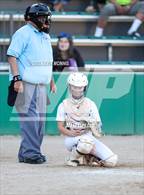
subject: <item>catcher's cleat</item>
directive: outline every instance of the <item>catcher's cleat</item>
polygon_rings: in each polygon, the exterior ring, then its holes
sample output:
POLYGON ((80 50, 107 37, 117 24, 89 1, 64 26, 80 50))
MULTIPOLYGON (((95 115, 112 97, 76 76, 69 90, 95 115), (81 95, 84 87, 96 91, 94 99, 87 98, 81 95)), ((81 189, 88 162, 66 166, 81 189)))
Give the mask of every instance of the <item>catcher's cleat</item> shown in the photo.
POLYGON ((77 160, 67 160, 66 163, 66 165, 74 167, 77 167, 79 165, 79 161, 77 160))

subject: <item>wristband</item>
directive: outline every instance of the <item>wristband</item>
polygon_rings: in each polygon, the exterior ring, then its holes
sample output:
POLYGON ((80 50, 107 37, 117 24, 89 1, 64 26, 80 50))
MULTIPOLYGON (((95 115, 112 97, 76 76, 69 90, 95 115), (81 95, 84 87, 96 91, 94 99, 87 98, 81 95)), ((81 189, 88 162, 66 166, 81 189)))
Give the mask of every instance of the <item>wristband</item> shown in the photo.
POLYGON ((14 82, 21 81, 22 81, 22 79, 20 75, 15 75, 14 77, 13 75, 13 80, 14 82))

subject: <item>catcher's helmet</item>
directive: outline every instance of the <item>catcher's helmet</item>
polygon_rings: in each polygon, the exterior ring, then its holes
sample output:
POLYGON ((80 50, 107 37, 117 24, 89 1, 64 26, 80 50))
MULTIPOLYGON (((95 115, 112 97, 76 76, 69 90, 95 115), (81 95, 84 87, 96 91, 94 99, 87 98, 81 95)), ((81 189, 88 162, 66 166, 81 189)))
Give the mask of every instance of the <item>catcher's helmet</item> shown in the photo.
POLYGON ((40 3, 36 3, 38 4, 34 4, 28 7, 27 8, 25 12, 25 13, 24 17, 26 21, 32 21, 37 26, 40 31, 43 31, 47 33, 49 32, 51 21, 51 15, 52 15, 50 10, 48 6, 46 4, 40 3))
POLYGON ((71 73, 68 78, 67 80, 68 84, 78 87, 86 87, 88 84, 88 80, 85 74, 78 72, 74 72, 76 73, 71 73))
POLYGON ((73 72, 75 73, 71 73, 68 78, 67 81, 69 89, 69 91, 71 99, 74 103, 78 103, 79 104, 83 101, 86 90, 86 88, 88 84, 88 80, 86 76, 87 75, 82 74, 84 73, 77 72, 73 72))

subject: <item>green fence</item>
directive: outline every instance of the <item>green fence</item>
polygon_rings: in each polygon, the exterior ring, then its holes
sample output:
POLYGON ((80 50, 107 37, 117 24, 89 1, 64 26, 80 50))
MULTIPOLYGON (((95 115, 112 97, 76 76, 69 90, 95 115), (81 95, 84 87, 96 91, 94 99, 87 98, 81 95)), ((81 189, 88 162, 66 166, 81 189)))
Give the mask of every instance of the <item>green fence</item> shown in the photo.
MULTIPOLYGON (((91 72, 87 74, 89 82, 89 86, 87 90, 87 97, 91 98, 97 105, 100 113, 103 125, 103 131, 107 134, 119 135, 122 134, 144 134, 144 73, 116 73, 93 73, 91 72)), ((0 84, 1 88, 0 93, 0 134, 18 134, 20 133, 17 115, 15 108, 8 107, 6 102, 7 96, 7 88, 9 83, 8 78, 8 73, 0 73, 0 84)), ((54 75, 57 86, 57 93, 53 94, 49 93, 49 87, 48 90, 48 94, 50 98, 51 104, 47 108, 46 133, 52 135, 59 134, 56 123, 55 119, 57 108, 60 102, 68 95, 67 91, 66 82, 68 73, 63 73, 59 74, 54 75)))

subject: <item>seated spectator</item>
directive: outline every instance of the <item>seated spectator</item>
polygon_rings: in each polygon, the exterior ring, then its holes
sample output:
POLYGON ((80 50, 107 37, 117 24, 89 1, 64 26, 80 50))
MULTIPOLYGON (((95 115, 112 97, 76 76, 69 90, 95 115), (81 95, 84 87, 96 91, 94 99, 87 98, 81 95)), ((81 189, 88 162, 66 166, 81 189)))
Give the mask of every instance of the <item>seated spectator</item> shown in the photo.
POLYGON ((106 2, 106 0, 91 0, 89 5, 86 7, 85 11, 88 12, 100 12, 101 8, 102 9, 106 2))
POLYGON ((43 3, 48 5, 51 11, 54 11, 54 7, 53 0, 38 0, 38 3, 43 3))
POLYGON ((54 51, 53 55, 54 61, 53 66, 53 70, 56 71, 77 71, 82 67, 84 67, 84 62, 80 54, 77 49, 73 46, 73 42, 72 37, 70 34, 63 32, 58 36, 58 40, 56 48, 54 48, 53 53, 54 51))
POLYGON ((63 11, 63 9, 64 5, 68 4, 70 0, 49 0, 49 2, 53 4, 53 10, 56 11, 63 11))
POLYGON ((98 20, 98 24, 96 28, 95 35, 96 37, 100 37, 103 36, 103 32, 105 27, 107 23, 108 17, 112 15, 135 15, 135 18, 127 34, 130 36, 137 37, 137 38, 141 36, 140 35, 137 31, 140 26, 144 20, 144 3, 143 1, 135 0, 109 0, 109 2, 105 5, 101 11, 100 16, 98 20))

